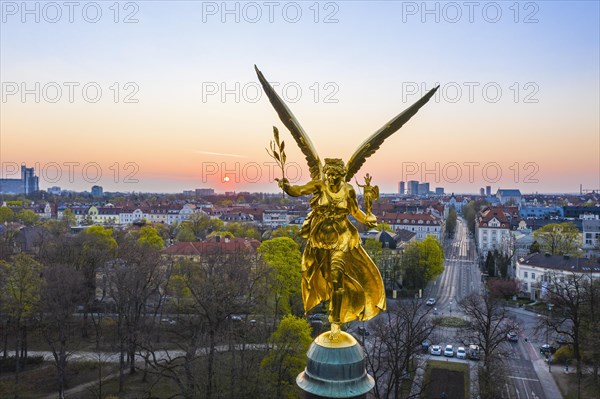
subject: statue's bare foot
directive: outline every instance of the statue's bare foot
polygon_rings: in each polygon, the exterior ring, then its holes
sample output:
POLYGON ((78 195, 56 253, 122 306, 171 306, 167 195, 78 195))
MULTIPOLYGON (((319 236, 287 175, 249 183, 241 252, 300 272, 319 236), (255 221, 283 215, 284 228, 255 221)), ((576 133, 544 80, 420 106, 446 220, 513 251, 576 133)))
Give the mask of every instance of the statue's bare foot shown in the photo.
POLYGON ((331 328, 329 338, 330 340, 336 342, 339 338, 340 333, 341 329, 341 325, 338 323, 331 323, 331 328))

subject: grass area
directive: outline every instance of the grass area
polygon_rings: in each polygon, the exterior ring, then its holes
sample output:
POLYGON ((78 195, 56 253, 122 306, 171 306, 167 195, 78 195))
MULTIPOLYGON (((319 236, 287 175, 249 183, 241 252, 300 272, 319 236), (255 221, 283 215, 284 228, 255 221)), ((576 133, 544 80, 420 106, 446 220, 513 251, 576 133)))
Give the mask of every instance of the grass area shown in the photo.
MULTIPOLYGON (((123 392, 119 393, 118 364, 102 364, 102 371, 100 375, 99 363, 92 361, 69 363, 67 379, 67 399, 108 398, 128 399, 149 398, 171 398, 182 390, 172 379, 148 372, 144 381, 144 371, 140 368, 134 375, 128 375, 126 370, 123 392), (69 394, 69 388, 74 388, 78 390, 69 394), (103 379, 102 384, 98 383, 101 375, 103 379)), ((274 397, 274 376, 264 372, 260 364, 267 352, 248 350, 246 351, 224 352, 215 354, 213 392, 215 397, 274 397)), ((36 367, 31 367, 20 374, 20 384, 15 384, 15 373, 1 373, 0 378, 0 398, 41 398, 57 394, 56 371, 53 362, 46 362, 36 367)), ((207 366, 206 357, 199 357, 193 367, 194 383, 197 387, 195 394, 202 395, 206 386, 207 366)), ((178 368, 179 377, 183 378, 183 368, 178 368)), ((295 385, 288 384, 295 390, 295 385)))
MULTIPOLYGON (((577 392, 578 390, 578 385, 577 376, 573 368, 569 374, 565 374, 561 371, 554 372, 554 366, 552 374, 562 394, 564 399, 574 399, 578 398, 577 392)), ((595 384, 591 376, 583 376, 580 386, 581 386, 581 392, 580 399, 585 399, 600 398, 600 383, 595 384)))
POLYGON ((442 392, 446 393, 447 398, 458 399, 465 399, 470 397, 469 392, 470 388, 469 379, 469 368, 468 364, 455 362, 449 362, 430 360, 427 365, 424 382, 425 382, 425 393, 421 399, 439 399, 442 392))
MULTIPOLYGON (((56 378, 56 369, 54 363, 50 362, 45 362, 40 365, 35 367, 30 367, 20 373, 20 384, 15 384, 15 373, 4 373, 0 378, 0 398, 14 397, 25 398, 37 398, 46 396, 58 392, 56 378)), ((87 382, 97 380, 98 376, 98 364, 95 362, 80 362, 68 364, 67 371, 67 377, 68 385, 67 389, 87 382)), ((116 367, 113 365, 102 365, 102 372, 106 375, 115 371, 116 367)))
POLYGON ((442 317, 437 317, 435 320, 436 324, 442 327, 452 327, 461 328, 466 327, 470 324, 465 320, 459 317, 449 316, 444 316, 442 317))

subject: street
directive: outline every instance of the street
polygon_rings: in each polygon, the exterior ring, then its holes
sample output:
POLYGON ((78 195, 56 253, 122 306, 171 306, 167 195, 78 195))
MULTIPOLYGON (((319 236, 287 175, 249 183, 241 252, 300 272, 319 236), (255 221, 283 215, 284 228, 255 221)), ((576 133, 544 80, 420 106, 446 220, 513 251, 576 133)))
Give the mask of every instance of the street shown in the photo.
POLYGON ((444 271, 429 287, 427 297, 437 298, 435 306, 440 313, 449 315, 458 314, 457 303, 470 293, 475 292, 480 292, 481 288, 481 274, 476 259, 475 247, 473 241, 469 236, 467 225, 463 219, 458 217, 456 231, 454 237, 444 240, 444 271))

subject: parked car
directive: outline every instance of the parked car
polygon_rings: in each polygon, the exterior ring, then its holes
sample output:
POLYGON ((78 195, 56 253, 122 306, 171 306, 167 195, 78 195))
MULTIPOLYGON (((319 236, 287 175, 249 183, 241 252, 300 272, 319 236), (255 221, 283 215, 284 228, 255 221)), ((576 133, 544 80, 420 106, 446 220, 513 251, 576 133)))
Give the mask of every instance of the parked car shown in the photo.
POLYGON ((430 347, 430 351, 431 355, 440 356, 442 355, 442 351, 441 346, 437 345, 434 345, 430 347))
POLYGON ((426 305, 431 306, 433 306, 436 302, 435 298, 430 298, 426 301, 426 305))
POLYGON ((422 342, 422 347, 424 353, 428 352, 431 345, 431 342, 427 340, 426 340, 422 342))
POLYGON ((466 351, 464 347, 458 347, 457 351, 456 352, 456 357, 459 359, 466 359, 466 351))
POLYGON ((468 355, 469 359, 474 360, 479 360, 480 358, 480 353, 479 346, 477 345, 471 344, 470 346, 469 344, 468 355))
POLYGON ((507 339, 510 341, 514 342, 518 342, 518 334, 516 332, 512 331, 511 331, 507 333, 507 339))
POLYGON ((553 346, 549 344, 543 344, 540 349, 540 353, 544 354, 545 355, 553 354, 556 352, 556 348, 553 346))
POLYGON ((454 355, 454 353, 453 346, 449 344, 448 346, 447 344, 444 350, 444 356, 449 357, 453 357, 454 355))

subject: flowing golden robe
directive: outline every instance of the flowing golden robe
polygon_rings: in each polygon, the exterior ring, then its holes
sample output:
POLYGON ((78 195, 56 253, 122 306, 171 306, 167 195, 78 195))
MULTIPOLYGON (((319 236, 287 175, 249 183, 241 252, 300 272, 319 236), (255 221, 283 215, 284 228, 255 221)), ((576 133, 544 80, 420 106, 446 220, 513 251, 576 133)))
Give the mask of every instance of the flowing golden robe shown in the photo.
POLYGON ((307 312, 322 302, 331 300, 332 287, 331 278, 332 268, 341 268, 343 272, 343 286, 344 292, 341 307, 340 322, 345 323, 355 320, 368 320, 385 310, 385 291, 380 272, 363 248, 356 228, 346 217, 359 207, 358 206, 352 186, 344 183, 336 194, 322 184, 311 199, 311 210, 299 234, 308 240, 302 259, 302 292, 305 311, 307 312))

